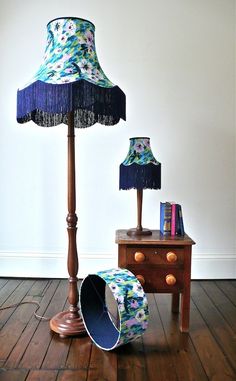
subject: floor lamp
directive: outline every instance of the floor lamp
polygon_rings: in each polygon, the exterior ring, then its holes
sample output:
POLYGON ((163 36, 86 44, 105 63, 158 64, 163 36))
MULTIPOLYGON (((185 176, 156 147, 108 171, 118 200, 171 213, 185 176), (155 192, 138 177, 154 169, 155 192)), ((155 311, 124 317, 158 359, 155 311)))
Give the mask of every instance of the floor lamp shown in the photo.
POLYGON ((96 53, 94 37, 95 27, 90 21, 79 18, 69 17, 62 17, 50 21, 47 25, 47 44, 42 64, 32 80, 17 92, 17 121, 22 124, 31 120, 40 126, 46 127, 55 126, 63 123, 68 125, 68 212, 67 219, 68 241, 68 257, 67 261, 69 277, 69 283, 68 300, 70 305, 68 311, 61 312, 51 319, 50 324, 51 329, 56 332, 62 337, 85 334, 85 330, 79 313, 78 304, 79 298, 77 284, 78 265, 79 265, 76 242, 77 221, 76 208, 75 156, 74 129, 88 127, 98 123, 106 125, 113 125, 118 123, 121 118, 125 120, 125 95, 122 90, 108 79, 100 66, 96 53))

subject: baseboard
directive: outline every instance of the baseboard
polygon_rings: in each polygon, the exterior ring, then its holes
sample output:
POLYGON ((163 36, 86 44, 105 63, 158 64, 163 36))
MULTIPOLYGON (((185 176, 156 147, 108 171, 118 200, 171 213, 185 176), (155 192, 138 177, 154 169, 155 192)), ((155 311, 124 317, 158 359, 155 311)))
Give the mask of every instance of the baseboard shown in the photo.
MULTIPOLYGON (((15 277, 38 278, 68 278, 67 265, 67 259, 65 255, 59 252, 43 252, 39 253, 33 252, 0 252, 0 277, 15 277)), ((79 269, 78 278, 84 278, 89 273, 94 273, 100 270, 113 268, 117 266, 117 259, 114 255, 97 253, 93 254, 79 254, 79 269)))
POLYGON ((199 255, 193 255, 192 262, 192 279, 236 279, 236 255, 232 254, 203 254, 199 255))
MULTIPOLYGON (((68 278, 67 267, 67 260, 65 255, 60 252, 43 252, 39 253, 33 252, 14 252, 0 252, 0 277, 15 277, 38 278, 68 278)), ((192 259, 192 279, 236 279, 236 255, 218 254, 213 255, 207 254, 195 254, 192 259)), ((100 270, 109 269, 117 266, 117 255, 113 255, 108 253, 85 253, 83 254, 79 254, 79 270, 78 277, 83 278, 89 273, 94 273, 100 270)))

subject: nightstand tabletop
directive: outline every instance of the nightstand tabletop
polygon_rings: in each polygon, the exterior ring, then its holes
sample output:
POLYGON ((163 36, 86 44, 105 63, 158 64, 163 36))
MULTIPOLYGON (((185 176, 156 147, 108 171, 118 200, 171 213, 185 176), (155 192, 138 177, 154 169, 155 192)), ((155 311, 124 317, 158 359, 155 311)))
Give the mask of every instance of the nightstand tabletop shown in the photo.
POLYGON ((119 244, 132 244, 157 245, 155 244, 162 245, 180 245, 178 246, 192 245, 196 243, 186 234, 183 236, 178 236, 162 235, 160 231, 161 230, 152 230, 152 235, 148 236, 128 236, 127 234, 127 230, 125 229, 120 229, 116 231, 116 237, 115 242, 119 244))

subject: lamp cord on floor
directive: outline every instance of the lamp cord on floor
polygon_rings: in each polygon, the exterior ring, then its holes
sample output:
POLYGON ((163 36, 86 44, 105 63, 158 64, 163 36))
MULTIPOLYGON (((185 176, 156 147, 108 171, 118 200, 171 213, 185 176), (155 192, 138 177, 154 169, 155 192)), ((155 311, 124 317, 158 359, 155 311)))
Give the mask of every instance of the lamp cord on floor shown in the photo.
POLYGON ((36 310, 34 311, 34 315, 38 320, 47 321, 51 320, 51 318, 43 316, 41 316, 36 313, 40 307, 40 304, 36 301, 24 301, 26 302, 21 302, 4 307, 0 307, 0 311, 3 310, 4 310, 17 307, 24 304, 32 304, 37 306, 36 310))

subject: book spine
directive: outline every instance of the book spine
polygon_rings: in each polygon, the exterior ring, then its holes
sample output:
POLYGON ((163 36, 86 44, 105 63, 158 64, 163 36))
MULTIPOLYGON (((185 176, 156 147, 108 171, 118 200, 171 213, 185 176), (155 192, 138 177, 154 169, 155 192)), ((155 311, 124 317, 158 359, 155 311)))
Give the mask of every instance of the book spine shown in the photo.
POLYGON ((171 236, 175 236, 176 234, 176 205, 174 202, 171 206, 171 236))
POLYGON ((167 202, 163 203, 160 203, 160 230, 163 235, 166 235, 171 234, 171 204, 167 202))
POLYGON ((160 202, 160 231, 163 235, 164 229, 164 207, 165 203, 160 202))
POLYGON ((180 235, 181 234, 180 229, 180 224, 179 211, 180 205, 178 204, 176 204, 176 235, 180 235))
POLYGON ((179 215, 180 231, 180 235, 184 236, 185 233, 184 230, 183 217, 181 204, 179 207, 179 215))

